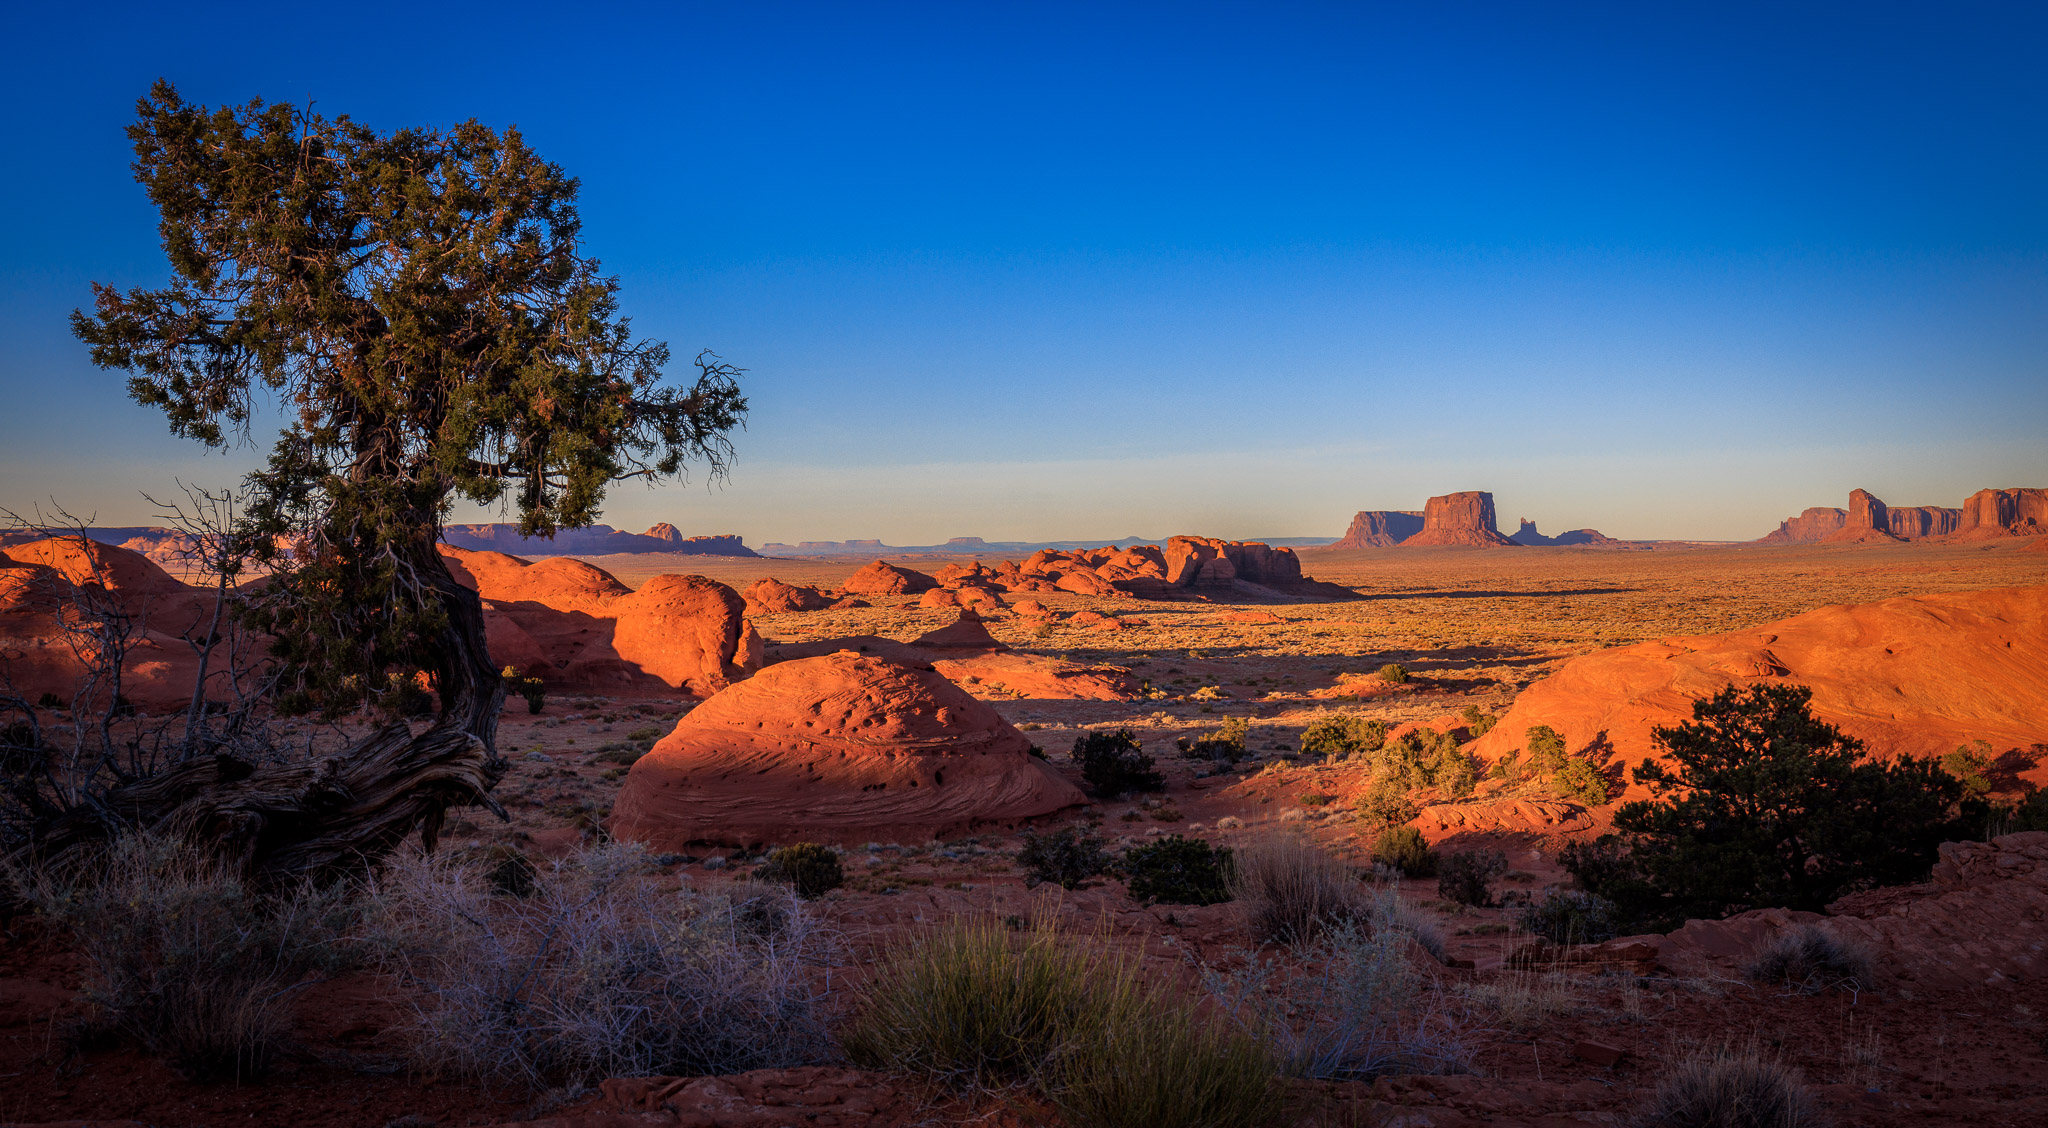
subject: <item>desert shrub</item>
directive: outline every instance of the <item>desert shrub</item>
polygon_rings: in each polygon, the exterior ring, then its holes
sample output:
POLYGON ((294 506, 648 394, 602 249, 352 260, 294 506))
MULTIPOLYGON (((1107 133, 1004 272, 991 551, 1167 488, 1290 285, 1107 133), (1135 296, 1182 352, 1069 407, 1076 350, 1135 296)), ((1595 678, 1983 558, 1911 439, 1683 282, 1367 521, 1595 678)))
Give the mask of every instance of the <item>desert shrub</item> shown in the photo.
POLYGON ((1307 948, 1288 955, 1247 953, 1241 964, 1229 970, 1204 966, 1204 984, 1232 1020, 1273 1044, 1283 1072, 1298 1078, 1368 1081, 1383 1074, 1468 1072, 1473 1056, 1446 1010, 1424 995, 1422 979, 1407 954, 1411 937, 1441 956, 1442 936, 1430 925, 1421 936, 1407 930, 1414 918, 1390 890, 1370 902, 1358 917, 1328 925, 1307 948))
POLYGON ((1525 730, 1526 746, 1531 758, 1531 765, 1534 771, 1545 776, 1553 775, 1562 768, 1567 754, 1565 741, 1561 735, 1548 725, 1535 725, 1525 730))
POLYGON ((1398 663, 1389 663, 1378 669, 1377 676, 1382 680, 1391 684, 1406 684, 1410 679, 1409 671, 1398 663))
POLYGON ((275 893, 259 893, 208 852, 179 841, 132 835, 116 840, 98 857, 78 860, 64 871, 16 875, 31 904, 72 933, 87 963, 83 1034, 110 1034, 131 1039, 187 1076, 200 1080, 248 1077, 266 1072, 291 1029, 294 989, 312 973, 337 969, 347 961, 342 938, 350 923, 346 890, 315 891, 310 885, 275 893))
POLYGON ((1371 757, 1375 781, 1393 781, 1407 789, 1434 786, 1453 798, 1469 795, 1475 787, 1477 775, 1473 762, 1451 734, 1422 726, 1387 742, 1371 757))
POLYGON ((540 678, 523 676, 515 667, 507 665, 501 672, 501 678, 508 694, 523 697, 527 703, 529 714, 538 714, 542 712, 545 700, 545 684, 540 678))
POLYGON ((1377 751, 1384 745, 1387 731, 1386 722, 1345 714, 1330 714, 1319 718, 1306 727, 1301 739, 1301 752, 1337 758, 1377 751))
POLYGON ((1076 889, 1082 882, 1105 872, 1111 861, 1101 839, 1088 827, 1070 826, 1042 835, 1026 830, 1016 862, 1026 871, 1028 887, 1044 883, 1055 883, 1068 890, 1076 889))
POLYGON ((1474 739, 1484 736, 1497 724, 1500 718, 1496 715, 1486 714, 1475 705, 1469 705, 1461 712, 1474 739))
POLYGON ((1370 823, 1385 826, 1395 826, 1407 823, 1419 815, 1420 810, 1410 797, 1406 786, 1396 779, 1379 779, 1371 783, 1365 793, 1353 804, 1360 818, 1370 823))
POLYGON ((755 876, 763 881, 790 885, 801 899, 813 900, 842 885, 844 877, 839 855, 829 847, 807 842, 801 842, 772 851, 767 862, 757 870, 755 876))
POLYGON ((826 937, 793 894, 753 885, 754 895, 701 894, 658 877, 637 846, 606 843, 539 869, 531 897, 492 897, 477 866, 450 859, 396 858, 375 890, 388 970, 412 988, 411 1055, 424 1070, 490 1083, 542 1088, 622 1076, 719 1074, 820 1062, 831 1052, 812 970, 826 955, 826 937))
POLYGON ((1395 825, 1382 830, 1373 842, 1372 855, 1374 861, 1397 869, 1404 877, 1415 878, 1435 876, 1438 865, 1438 855, 1430 846, 1420 830, 1410 825, 1395 825))
POLYGON ((1651 1100, 1635 1121, 1642 1128, 1822 1128, 1830 1122, 1795 1070, 1752 1049, 1741 1052, 1700 1053, 1669 1068, 1651 1100))
POLYGON ((1497 850, 1452 852, 1441 856, 1438 866, 1438 891, 1442 898, 1462 904, 1482 907, 1491 904, 1491 882, 1507 869, 1505 854, 1497 850))
POLYGON ((1590 760, 1582 757, 1568 757, 1553 777, 1553 781, 1561 793, 1590 807, 1604 805, 1610 798, 1608 780, 1590 760))
POLYGON ((1099 797, 1107 798, 1130 792, 1151 792, 1164 790, 1164 774, 1153 770, 1153 759, 1142 752, 1141 744, 1128 728, 1111 732, 1091 732, 1075 740, 1071 756, 1081 768, 1083 777, 1099 797))
POLYGON ((1614 938, 1619 933, 1614 906, 1600 897, 1580 891, 1563 890, 1553 892, 1525 906, 1518 915, 1517 923, 1525 931, 1558 944, 1594 943, 1614 938))
POLYGON ((1189 743, 1183 738, 1182 753, 1186 758, 1212 760, 1220 763, 1234 765, 1246 756, 1245 743, 1251 724, 1247 718, 1231 718, 1214 730, 1189 743))
POLYGON ((1987 838, 2006 833, 2048 830, 2048 790, 2031 790, 2021 801, 1997 809, 1986 825, 1997 824, 1991 828, 1996 833, 1987 833, 1987 838))
POLYGON ((1810 925, 1784 931, 1750 961, 1744 969, 1749 978, 1762 983, 1787 986, 1802 994, 1817 994, 1834 987, 1868 991, 1874 985, 1872 957, 1863 946, 1816 926, 1810 925))
POLYGON ((594 758, 600 761, 630 766, 647 753, 647 749, 635 744, 615 742, 604 745, 593 751, 594 758))
POLYGON ((1526 770, 1520 763, 1521 749, 1510 749, 1496 760, 1487 773, 1489 779, 1505 779, 1514 778, 1525 774, 1526 770))
POLYGON ((1356 917, 1362 911, 1365 894, 1351 869, 1305 839, 1291 835, 1276 835, 1241 848, 1234 857, 1228 885, 1232 898, 1237 901, 1247 930, 1256 941, 1300 945, 1311 941, 1326 926, 1356 917))
POLYGON ((1102 945, 1072 941, 1041 921, 1019 934, 992 920, 954 922, 909 943, 889 957, 867 991, 841 1042, 855 1065, 923 1074, 959 1090, 1034 1085, 1075 1128, 1175 1125, 1255 1128, 1275 1121, 1279 1110, 1271 1055, 1257 1040, 1232 1029, 1166 988, 1145 986, 1137 962, 1102 945))
POLYGON ((1126 850, 1119 865, 1132 897, 1146 903, 1209 905, 1229 900, 1228 878, 1232 851, 1227 847, 1215 847, 1203 839, 1174 835, 1126 850))
POLYGON ((1992 747, 1988 742, 1980 740, 1959 747, 1941 756, 1941 768, 1961 784, 1965 796, 1981 797, 1993 790, 1989 772, 1993 762, 1992 747))

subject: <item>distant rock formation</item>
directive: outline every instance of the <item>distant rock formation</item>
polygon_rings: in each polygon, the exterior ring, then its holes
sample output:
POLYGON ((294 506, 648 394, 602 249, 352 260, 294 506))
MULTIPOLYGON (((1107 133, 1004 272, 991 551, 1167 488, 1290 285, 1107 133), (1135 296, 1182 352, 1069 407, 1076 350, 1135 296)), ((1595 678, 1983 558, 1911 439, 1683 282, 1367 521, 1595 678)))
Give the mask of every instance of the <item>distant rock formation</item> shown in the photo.
POLYGON ((1355 515, 1345 536, 1329 547, 1336 549, 1353 549, 1394 546, 1423 530, 1423 514, 1418 511, 1360 511, 1355 515))
POLYGON ((1952 537, 1965 540, 1981 540, 2048 533, 2048 488, 1984 489, 1971 496, 1961 508, 1934 506, 1892 507, 1862 488, 1851 492, 1849 509, 1809 508, 1799 517, 1788 520, 1756 543, 1776 545, 1818 543, 1887 543, 1952 537))
POLYGON ((1851 491, 1850 505, 1842 528, 1827 536, 1823 543, 1891 543, 1901 539, 1891 534, 1889 508, 1873 495, 1860 488, 1851 491))
POLYGON ((1783 521, 1777 530, 1760 539, 1757 543, 1777 545, 1814 543, 1822 540, 1844 527, 1847 517, 1846 510, 1829 507, 1814 507, 1804 510, 1799 516, 1783 521))
POLYGON ((2048 533, 2048 488, 1982 489, 1966 500, 1960 514, 1957 531, 1961 538, 1970 540, 1993 539, 2008 536, 2028 536, 2048 533))
POLYGON ((876 560, 858 571, 846 581, 841 590, 849 595, 888 595, 919 594, 940 585, 931 576, 876 560))
POLYGON ((1892 535, 1904 539, 1918 539, 1950 535, 1957 531, 1962 511, 1958 509, 1933 506, 1914 506, 1910 507, 1888 507, 1889 529, 1892 535))
POLYGON ((1443 546, 1486 547, 1515 547, 1515 543, 1497 530, 1494 501, 1490 492, 1466 491, 1428 499, 1423 516, 1423 530, 1401 542, 1402 547, 1443 546))
POLYGON ((1609 537, 1594 529, 1571 530, 1554 537, 1545 536, 1538 531, 1535 523, 1521 518, 1519 531, 1508 538, 1515 543, 1526 547, 1547 546, 1584 546, 1608 548, 1648 548, 1648 543, 1624 541, 1609 537))
POLYGON ((757 557, 736 534, 684 537, 672 524, 660 523, 640 534, 627 533, 605 525, 559 531, 553 538, 521 536, 516 525, 503 523, 449 525, 444 528, 443 541, 450 546, 475 551, 494 551, 523 556, 607 555, 665 552, 682 554, 757 557))

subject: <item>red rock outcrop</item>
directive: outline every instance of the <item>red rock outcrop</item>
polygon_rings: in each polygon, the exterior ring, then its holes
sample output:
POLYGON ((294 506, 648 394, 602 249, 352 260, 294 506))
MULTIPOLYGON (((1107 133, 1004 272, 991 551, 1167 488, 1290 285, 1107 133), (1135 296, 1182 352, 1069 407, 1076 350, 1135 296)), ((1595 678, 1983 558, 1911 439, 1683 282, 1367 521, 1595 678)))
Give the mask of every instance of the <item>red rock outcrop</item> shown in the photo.
POLYGON ((1957 527, 1959 538, 1971 540, 1987 540, 2010 536, 2028 536, 2048 533, 2048 488, 1982 489, 1965 501, 1957 527))
POLYGON ((760 665, 760 640, 746 621, 744 601, 731 588, 701 576, 658 575, 615 604, 614 651, 625 664, 670 686, 700 697, 707 697, 746 677, 760 665))
POLYGON ((1414 511, 1361 511, 1356 513, 1344 536, 1328 547, 1335 549, 1356 549, 1393 546, 1422 531, 1424 524, 1422 512, 1414 511))
POLYGON ((1831 606, 1761 626, 1715 635, 1668 639, 1608 649, 1574 659, 1522 692, 1495 728, 1469 747, 1488 761, 1522 746, 1529 727, 1546 724, 1563 735, 1570 750, 1632 767, 1654 753, 1651 729, 1691 719, 1691 702, 1728 686, 1767 681, 1809 685, 1814 714, 1866 742, 1872 755, 1937 754, 1981 738, 2000 751, 2048 742, 2048 587, 2022 587, 1904 597, 1865 604, 1831 606))
POLYGON ((1283 591, 1303 583, 1300 559, 1291 549, 1273 547, 1261 542, 1234 542, 1196 536, 1176 536, 1169 539, 1164 554, 1167 583, 1180 588, 1230 586, 1234 581, 1242 580, 1283 591))
POLYGON ((1825 538, 1825 543, 1892 543, 1899 539, 1891 533, 1888 507, 1873 495, 1859 488, 1851 491, 1850 504, 1843 527, 1825 538))
POLYGON ((919 594, 938 586, 937 581, 929 575, 877 560, 857 571, 841 586, 844 593, 858 595, 896 595, 919 594))
POLYGON ((672 851, 699 842, 745 845, 793 841, 920 840, 973 827, 1043 815, 1084 801, 1079 791, 1043 761, 1028 755, 1029 740, 994 711, 934 671, 844 652, 829 656, 781 662, 711 698, 684 717, 672 732, 633 765, 617 799, 609 828, 618 836, 672 851))
POLYGON ((1911 540, 1951 535, 1957 530, 1961 515, 1961 509, 1933 506, 1914 506, 1910 507, 1888 507, 1889 530, 1894 537, 1911 540))
POLYGON ((133 618, 134 628, 123 664, 121 694, 135 707, 154 712, 188 707, 199 667, 185 637, 203 635, 212 618, 213 595, 184 585, 138 551, 65 536, 10 545, 0 557, 0 666, 17 691, 32 701, 49 692, 68 703, 78 691, 85 672, 66 630, 78 597, 104 602, 133 618))
POLYGON ((831 605, 833 599, 816 588, 784 583, 771 577, 765 577, 750 585, 743 594, 747 611, 751 614, 803 612, 823 609, 831 605))
POLYGON ((1646 548, 1650 546, 1642 542, 1631 542, 1609 537, 1594 529, 1571 530, 1553 537, 1545 536, 1538 531, 1535 523, 1521 518, 1519 531, 1508 539, 1525 547, 1551 546, 1556 547, 1580 546, 1602 548, 1646 548))
POLYGON ((1009 648, 991 636, 981 618, 972 608, 962 608, 954 623, 917 637, 910 645, 917 648, 947 650, 1005 650, 1009 648))
POLYGON ((1787 519, 1773 532, 1759 539, 1756 543, 1777 545, 1815 543, 1844 528, 1848 516, 1845 510, 1828 507, 1815 507, 1804 510, 1798 517, 1787 519))
POLYGON ((927 608, 950 607, 960 606, 959 598, 953 591, 942 588, 934 588, 923 593, 918 600, 918 606, 927 608))
POLYGON ((1467 491, 1427 499, 1422 530, 1400 543, 1402 547, 1449 546, 1475 547, 1499 547, 1514 546, 1514 542, 1498 532, 1493 496, 1485 491, 1467 491))

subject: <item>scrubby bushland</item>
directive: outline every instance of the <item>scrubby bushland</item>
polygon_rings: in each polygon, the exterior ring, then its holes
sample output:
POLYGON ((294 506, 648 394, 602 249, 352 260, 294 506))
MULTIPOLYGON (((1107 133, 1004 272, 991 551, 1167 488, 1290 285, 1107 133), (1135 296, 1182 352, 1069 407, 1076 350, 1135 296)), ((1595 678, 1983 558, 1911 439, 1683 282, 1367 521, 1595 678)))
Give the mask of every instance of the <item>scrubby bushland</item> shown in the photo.
POLYGON ((1441 856, 1438 863, 1438 892, 1443 898, 1466 905, 1483 906, 1492 904, 1491 882, 1507 869, 1505 854, 1498 850, 1454 852, 1441 856))
POLYGON ((1449 1011, 1428 992, 1408 953, 1412 940, 1442 959, 1442 934, 1409 912, 1391 888, 1363 900, 1355 916, 1324 926, 1313 942, 1287 954, 1253 954, 1232 969, 1204 968, 1204 982, 1231 1018, 1275 1045, 1283 1068, 1292 1077, 1366 1081, 1387 1073, 1467 1072, 1473 1057, 1449 1011))
POLYGON ((1808 925, 1783 932, 1744 968, 1748 977, 1761 983, 1784 986, 1803 994, 1817 994, 1830 989, 1869 990, 1874 986, 1874 961, 1864 946, 1814 925, 1808 925))
POLYGON ((1071 756, 1080 767, 1084 779, 1099 797, 1106 798, 1133 792, 1156 792, 1164 789, 1164 775, 1153 769, 1154 760, 1142 751, 1142 745, 1129 729, 1120 729, 1113 732, 1091 732, 1075 740, 1071 756))
POLYGON ((1284 834, 1257 841, 1236 851, 1228 886, 1234 900, 1238 901, 1246 929, 1255 941, 1299 945, 1311 941, 1327 926, 1352 919, 1364 910, 1365 892, 1353 870, 1305 839, 1284 834))
POLYGON ((1437 872, 1439 858, 1419 829, 1407 824, 1387 827, 1375 838, 1372 848, 1373 861, 1399 870, 1404 877, 1417 878, 1434 876, 1437 872))
POLYGON ((1670 1069, 1634 1123, 1640 1128, 1826 1128, 1831 1122, 1795 1070, 1751 1047, 1744 1051, 1701 1052, 1670 1069))
POLYGON ((1140 902, 1191 905, 1210 905, 1230 900, 1228 884, 1233 856, 1229 847, 1215 847, 1203 839, 1172 835, 1151 843, 1133 847, 1126 851, 1117 867, 1126 879, 1129 894, 1140 902))
POLYGON ((346 965, 350 951, 344 939, 353 922, 346 891, 299 886, 275 892, 258 892, 211 853, 174 840, 129 834, 91 855, 69 855, 61 868, 36 870, 10 865, 6 876, 12 899, 26 903, 70 931, 86 960, 85 1015, 77 1034, 84 1039, 107 1035, 130 1039, 188 1076, 200 1080, 248 1078, 266 1072, 289 1033, 297 986, 316 974, 346 965))
POLYGON ((1620 935, 1614 906, 1600 897, 1580 891, 1558 890, 1525 906, 1517 916, 1517 922, 1524 931, 1558 944, 1596 943, 1620 935))
POLYGON ((758 885, 729 895, 695 893, 658 874, 636 846, 608 844, 538 869, 529 897, 495 895, 477 865, 454 859, 395 858, 372 895, 388 969, 413 989, 412 1054, 421 1069, 492 1084, 541 1089, 620 1076, 720 1074, 822 1061, 829 1053, 822 1003, 811 973, 827 954, 827 938, 794 895, 758 885))
POLYGON ((1805 686, 1761 685, 1728 689, 1693 704, 1694 720, 1654 733, 1662 755, 1635 768, 1634 776, 1655 798, 1624 804, 1614 815, 1618 838, 1594 850, 1561 856, 1581 886, 1612 901, 1632 924, 1662 929, 1690 917, 1714 918, 1761 906, 1816 910, 1854 888, 1908 883, 1925 877, 1941 841, 1965 838, 1989 813, 1989 804, 1965 798, 1963 785, 1930 758, 1859 762, 1862 744, 1812 716, 1805 686))
POLYGON ((1247 718, 1231 718, 1214 730, 1190 742, 1181 737, 1180 747, 1183 756, 1192 759, 1204 759, 1227 765, 1234 765, 1246 756, 1246 740, 1251 724, 1247 718))
POLYGON ((1407 789, 1434 787, 1453 799, 1469 795, 1476 785, 1477 773, 1474 763, 1450 733, 1425 727, 1413 730, 1385 743, 1375 752, 1368 754, 1376 783, 1389 782, 1407 789))
POLYGON ((1388 728, 1384 721, 1338 713, 1322 716, 1307 726, 1301 739, 1301 750, 1305 753, 1334 758, 1342 758, 1357 754, 1377 751, 1384 745, 1388 728))
POLYGON ((1281 1109, 1272 1053, 1260 1040, 1204 1013, 1197 1003, 1164 985, 1145 985, 1137 961, 1104 945, 1064 937, 1048 922, 1017 933, 989 920, 955 921, 911 942, 892 955, 868 987, 841 1041, 855 1065, 920 1074, 961 1090, 1033 1086, 1076 1128, 1143 1128, 1149 1126, 1256 1128, 1277 1122, 1281 1109))
POLYGON ((1112 861, 1102 841, 1090 827, 1068 826, 1044 835, 1026 830, 1016 861, 1027 873, 1027 887, 1045 883, 1054 883, 1072 891, 1089 878, 1103 874, 1112 861))
POLYGON ((790 885, 801 899, 813 900, 843 885, 844 875, 838 853, 829 847, 807 842, 802 842, 774 850, 754 876, 763 881, 790 885))

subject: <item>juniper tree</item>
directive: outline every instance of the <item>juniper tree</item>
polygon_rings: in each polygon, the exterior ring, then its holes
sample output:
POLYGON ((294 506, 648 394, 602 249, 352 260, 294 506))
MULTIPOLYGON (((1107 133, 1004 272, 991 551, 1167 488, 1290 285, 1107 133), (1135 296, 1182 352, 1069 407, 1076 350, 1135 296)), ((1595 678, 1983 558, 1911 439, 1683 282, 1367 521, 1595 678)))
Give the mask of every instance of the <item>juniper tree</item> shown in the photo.
POLYGON ((263 470, 251 476, 257 499, 245 528, 276 568, 276 594, 257 613, 287 674, 284 706, 344 712, 422 670, 440 692, 439 718, 416 751, 442 755, 474 738, 495 765, 494 728, 504 689, 486 648, 480 598, 454 580, 436 549, 442 522, 455 499, 512 505, 523 533, 543 535, 593 522, 610 483, 678 476, 692 460, 723 476, 747 407, 733 368, 706 352, 687 387, 666 381, 667 346, 634 337, 619 309, 619 286, 581 246, 576 180, 532 152, 516 129, 496 130, 472 120, 451 128, 386 131, 284 105, 196 106, 161 80, 137 106, 134 173, 156 207, 172 278, 160 289, 93 287, 93 310, 74 312, 71 326, 100 367, 128 371, 130 396, 163 411, 173 432, 215 447, 246 441, 262 397, 272 396, 289 415, 263 470))

